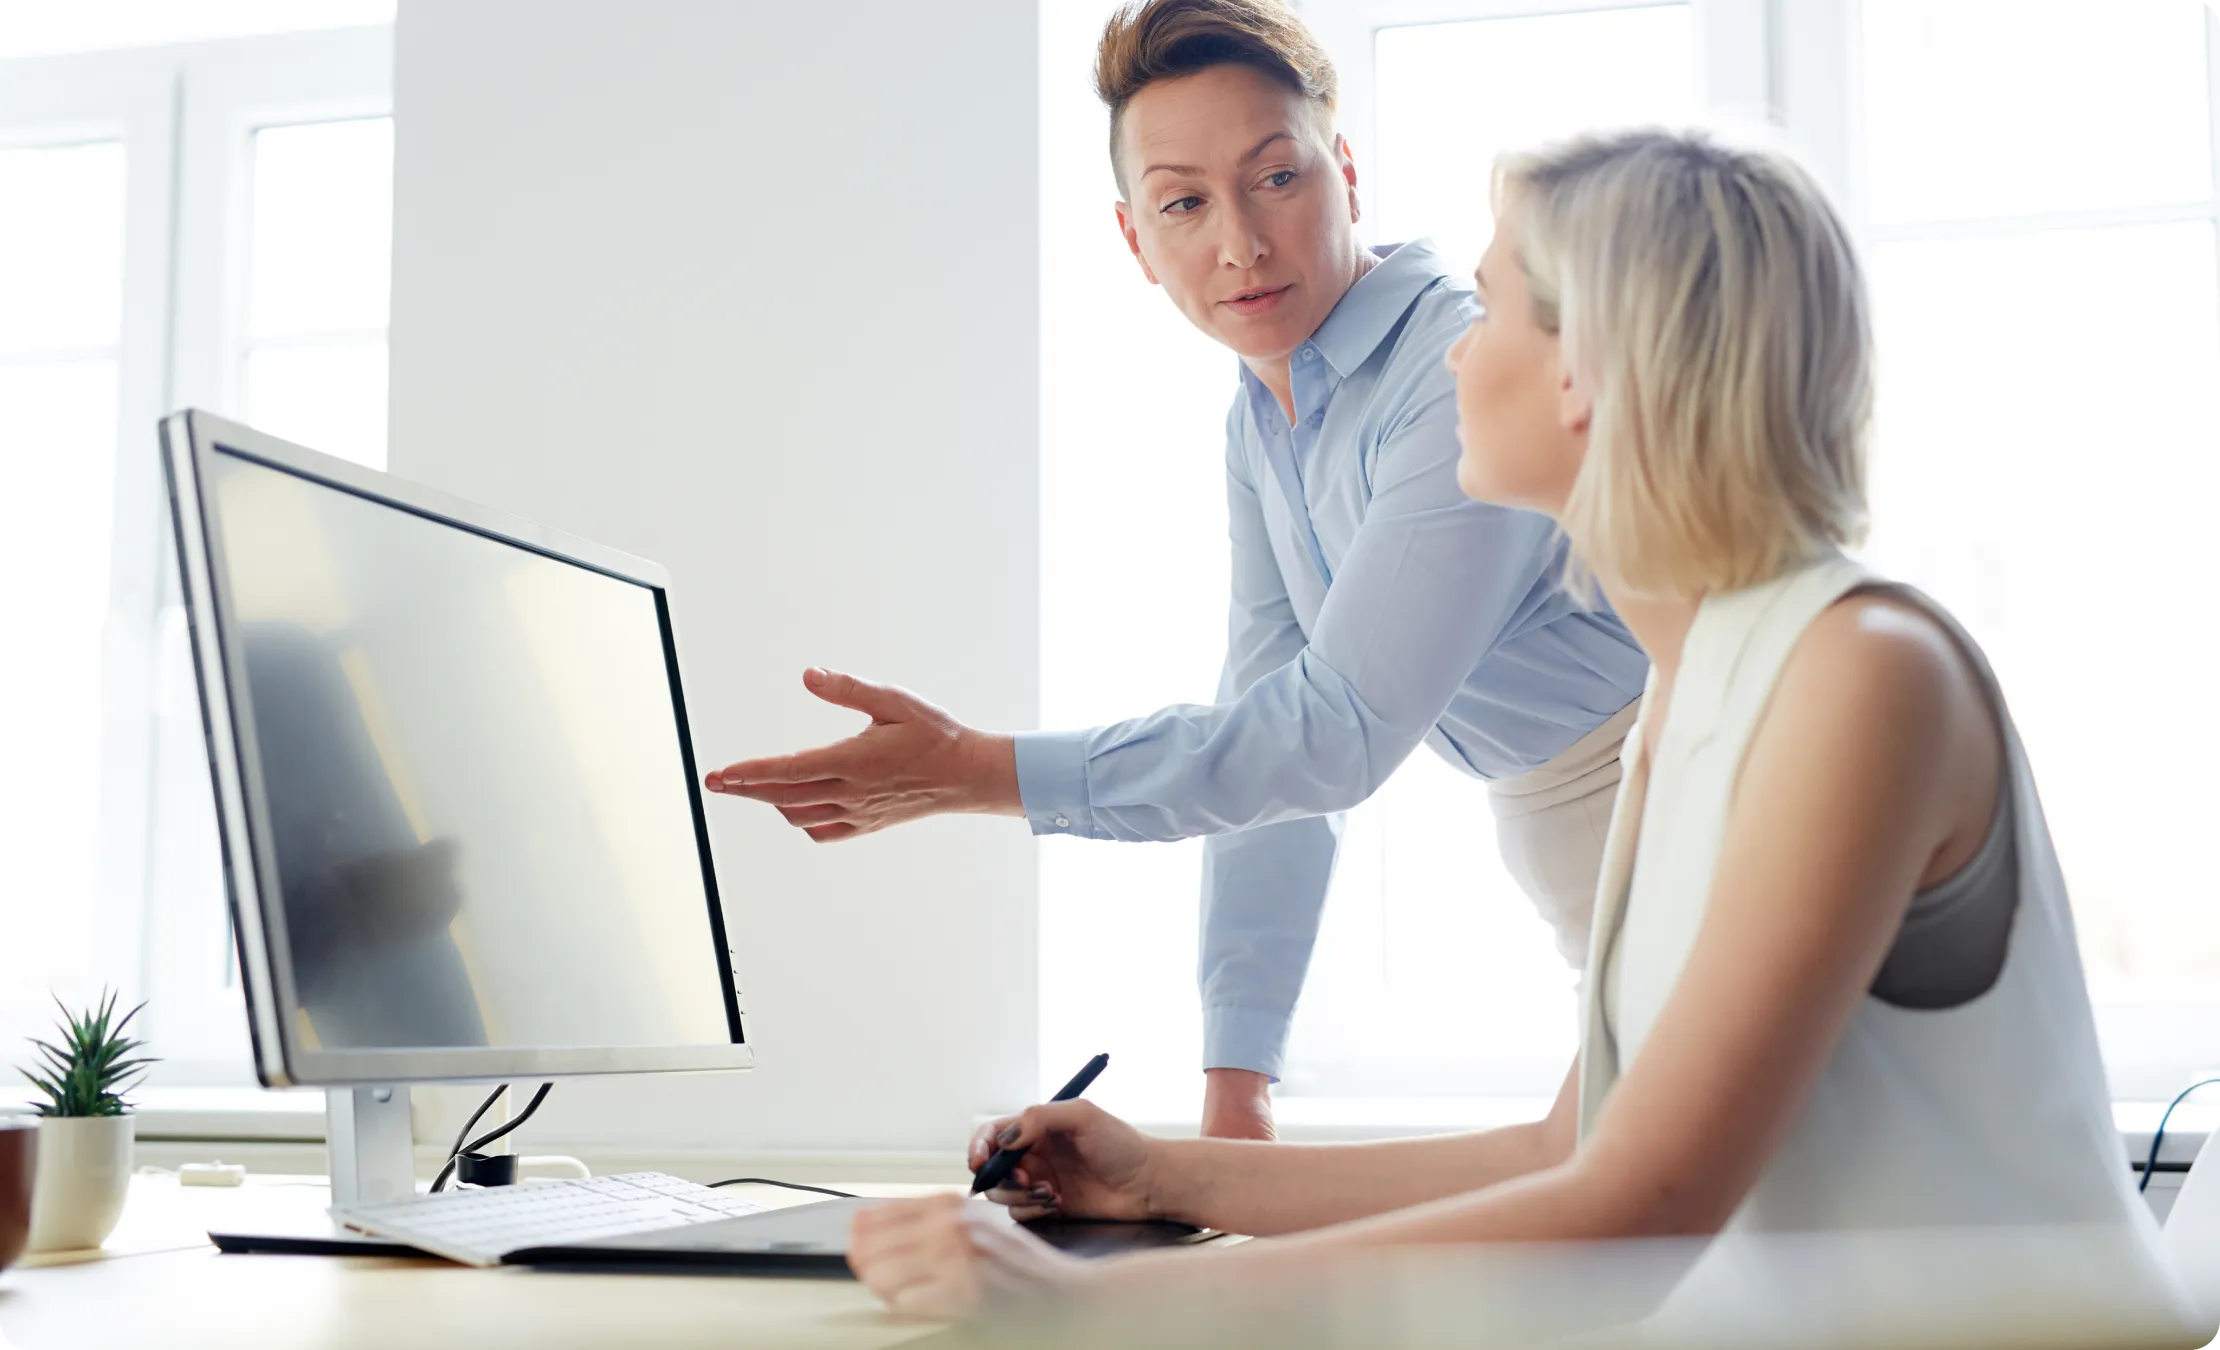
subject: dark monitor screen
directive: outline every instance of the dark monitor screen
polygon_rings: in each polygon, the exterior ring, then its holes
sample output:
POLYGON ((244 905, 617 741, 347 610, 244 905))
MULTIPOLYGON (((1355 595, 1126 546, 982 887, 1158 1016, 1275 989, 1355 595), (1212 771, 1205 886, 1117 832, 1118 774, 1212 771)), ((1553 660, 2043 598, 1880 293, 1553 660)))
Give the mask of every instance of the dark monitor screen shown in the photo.
POLYGON ((236 670, 244 670, 238 750, 259 781, 291 972, 290 1035, 308 1053, 405 1048, 635 1047, 729 1044, 736 1039, 692 785, 663 599, 656 589, 218 448, 204 460, 202 489, 221 524, 219 560, 236 670))

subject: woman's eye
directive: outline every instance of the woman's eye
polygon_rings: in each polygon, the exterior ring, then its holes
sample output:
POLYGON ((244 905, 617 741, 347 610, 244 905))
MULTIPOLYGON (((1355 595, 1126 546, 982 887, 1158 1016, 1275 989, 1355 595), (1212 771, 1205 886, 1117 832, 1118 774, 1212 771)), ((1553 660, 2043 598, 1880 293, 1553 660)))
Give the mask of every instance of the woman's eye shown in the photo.
POLYGON ((1269 175, 1266 181, 1271 186, 1275 188, 1285 187, 1294 181, 1298 176, 1298 172, 1294 170, 1281 170, 1269 175))
POLYGON ((1165 213, 1189 213, 1199 208, 1202 199, 1191 195, 1170 201, 1161 209, 1165 213))

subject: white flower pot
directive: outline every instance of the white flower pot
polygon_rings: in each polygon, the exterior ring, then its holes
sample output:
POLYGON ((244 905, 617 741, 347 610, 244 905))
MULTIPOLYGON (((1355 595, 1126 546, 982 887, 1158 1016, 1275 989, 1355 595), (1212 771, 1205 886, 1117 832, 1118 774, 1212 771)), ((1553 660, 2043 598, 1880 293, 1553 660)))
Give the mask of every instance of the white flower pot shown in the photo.
POLYGON ((115 1227, 127 1197, 132 1168, 135 1116, 128 1114, 105 1117, 40 1117, 29 1249, 34 1253, 99 1247, 115 1227))

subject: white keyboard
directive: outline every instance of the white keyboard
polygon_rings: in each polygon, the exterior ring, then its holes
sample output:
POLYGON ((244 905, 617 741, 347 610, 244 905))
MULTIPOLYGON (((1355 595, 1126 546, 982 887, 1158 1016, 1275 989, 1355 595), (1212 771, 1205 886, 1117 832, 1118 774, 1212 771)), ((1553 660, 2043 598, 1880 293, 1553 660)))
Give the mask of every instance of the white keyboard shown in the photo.
POLYGON ((441 1192, 385 1204, 331 1207, 329 1214, 346 1227, 472 1265, 495 1266, 506 1253, 530 1247, 564 1245, 718 1220, 765 1211, 766 1206, 661 1173, 633 1173, 592 1178, 532 1181, 506 1186, 441 1192))

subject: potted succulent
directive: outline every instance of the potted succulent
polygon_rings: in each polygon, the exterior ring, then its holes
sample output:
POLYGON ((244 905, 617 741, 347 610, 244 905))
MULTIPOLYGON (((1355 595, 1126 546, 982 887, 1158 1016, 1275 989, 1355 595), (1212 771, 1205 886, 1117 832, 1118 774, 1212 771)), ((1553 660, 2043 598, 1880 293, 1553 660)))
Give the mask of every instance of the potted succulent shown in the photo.
POLYGON ((94 1008, 76 1015, 60 1004, 59 1044, 33 1038, 40 1062, 23 1073, 47 1099, 35 1105, 39 1126, 29 1248, 34 1252, 98 1247, 113 1229, 124 1205, 131 1173, 134 1118, 122 1094, 137 1083, 152 1059, 135 1053, 144 1045, 125 1031, 144 1004, 115 1017, 116 994, 110 993, 94 1008))

